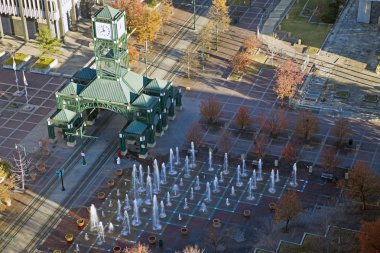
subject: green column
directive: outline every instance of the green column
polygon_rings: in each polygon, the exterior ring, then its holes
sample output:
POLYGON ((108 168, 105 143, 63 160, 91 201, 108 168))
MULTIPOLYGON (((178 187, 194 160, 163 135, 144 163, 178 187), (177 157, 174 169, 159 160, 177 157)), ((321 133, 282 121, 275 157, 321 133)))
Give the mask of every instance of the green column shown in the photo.
POLYGON ((125 140, 125 138, 122 133, 119 133, 119 142, 120 150, 123 156, 126 155, 127 151, 125 140))
POLYGON ((171 99, 171 104, 169 109, 169 113, 168 114, 170 118, 174 118, 175 116, 174 100, 175 99, 171 99))
POLYGON ((165 108, 162 114, 162 125, 164 130, 167 130, 168 126, 167 119, 167 109, 165 108))
POLYGON ((176 106, 180 108, 181 110, 182 108, 182 93, 180 88, 178 91, 178 94, 176 98, 176 106))
POLYGON ((143 136, 141 137, 140 138, 140 149, 139 158, 146 158, 147 156, 147 146, 146 141, 144 136, 143 136), (141 140, 142 139, 144 140, 141 140))
POLYGON ((156 131, 157 135, 162 135, 163 130, 162 125, 162 116, 160 113, 158 122, 156 126, 156 131))
POLYGON ((155 140, 155 134, 154 127, 152 124, 149 129, 146 131, 148 131, 147 135, 148 139, 147 142, 149 147, 154 147, 156 143, 155 140))
POLYGON ((53 125, 48 125, 48 135, 50 140, 54 141, 56 139, 54 127, 53 125))

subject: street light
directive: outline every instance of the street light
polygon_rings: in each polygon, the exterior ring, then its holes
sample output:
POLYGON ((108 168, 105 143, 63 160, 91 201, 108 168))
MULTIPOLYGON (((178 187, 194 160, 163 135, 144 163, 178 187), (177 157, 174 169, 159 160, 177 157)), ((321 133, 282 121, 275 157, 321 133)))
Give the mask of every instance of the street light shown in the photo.
POLYGON ((63 175, 64 169, 62 168, 58 169, 56 171, 56 174, 59 175, 57 176, 61 178, 61 190, 64 191, 65 191, 64 183, 63 179, 63 175))

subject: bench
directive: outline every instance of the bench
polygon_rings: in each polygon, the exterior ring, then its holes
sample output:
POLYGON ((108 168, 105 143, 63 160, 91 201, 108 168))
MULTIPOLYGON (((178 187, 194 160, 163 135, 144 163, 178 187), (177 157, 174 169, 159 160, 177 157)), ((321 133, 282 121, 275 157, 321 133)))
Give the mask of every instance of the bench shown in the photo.
POLYGON ((322 173, 321 176, 322 179, 331 180, 333 180, 334 176, 332 173, 322 173))

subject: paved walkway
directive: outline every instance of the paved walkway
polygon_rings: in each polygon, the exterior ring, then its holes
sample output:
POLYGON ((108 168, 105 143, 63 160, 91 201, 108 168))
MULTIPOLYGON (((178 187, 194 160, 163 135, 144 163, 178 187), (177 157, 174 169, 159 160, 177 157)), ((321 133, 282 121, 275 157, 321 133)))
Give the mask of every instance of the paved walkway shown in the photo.
POLYGON ((296 0, 281 0, 274 9, 271 13, 268 18, 265 22, 261 31, 263 34, 272 35, 276 28, 278 24, 287 13, 295 1, 296 0))

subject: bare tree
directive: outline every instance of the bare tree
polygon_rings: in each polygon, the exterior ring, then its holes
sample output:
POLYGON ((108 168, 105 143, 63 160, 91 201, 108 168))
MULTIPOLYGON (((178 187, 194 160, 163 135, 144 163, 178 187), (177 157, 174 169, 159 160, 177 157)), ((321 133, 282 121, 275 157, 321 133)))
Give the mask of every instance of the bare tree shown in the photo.
POLYGON ((196 55, 190 47, 188 47, 185 51, 181 59, 183 64, 185 64, 187 71, 187 78, 190 78, 191 76, 191 70, 192 68, 195 64, 195 57, 196 55))
POLYGON ((352 131, 350 123, 348 119, 343 118, 338 118, 334 123, 334 127, 332 128, 332 132, 333 136, 336 138, 336 143, 338 148, 343 148, 346 146, 348 137, 349 137, 352 131))
POLYGON ((285 221, 285 232, 288 232, 289 230, 288 226, 290 221, 294 219, 296 216, 302 212, 302 209, 301 204, 295 191, 291 190, 287 190, 289 191, 285 191, 278 203, 276 208, 275 217, 275 221, 285 221))
POLYGON ((226 0, 212 0, 212 4, 209 11, 209 17, 215 29, 216 35, 216 50, 218 50, 219 40, 219 32, 222 31, 227 30, 229 26, 230 22, 229 12, 229 8, 226 4, 226 0))
POLYGON ((260 113, 258 116, 259 123, 264 132, 268 134, 270 137, 275 138, 279 136, 282 132, 284 132, 288 125, 288 120, 287 120, 285 111, 281 109, 277 110, 275 110, 269 113, 263 114, 265 113, 260 113))
POLYGON ((203 141, 203 131, 201 125, 197 122, 195 122, 188 131, 187 134, 187 140, 189 143, 194 142, 194 146, 198 149, 201 145, 203 141))
POLYGON ((235 118, 235 122, 239 129, 243 129, 247 126, 253 125, 252 124, 252 120, 250 115, 250 111, 248 107, 241 105, 239 108, 235 118))
POLYGON ((261 134, 257 136, 257 137, 254 141, 252 148, 252 153, 254 154, 255 158, 259 159, 262 158, 265 152, 267 144, 268 144, 268 138, 263 134, 261 134))
POLYGON ((319 126, 318 121, 314 115, 311 111, 306 111, 300 110, 302 111, 299 111, 295 127, 295 133, 301 137, 307 143, 309 142, 312 135, 316 134, 319 130, 319 126))
POLYGON ((288 163, 294 162, 297 158, 297 151, 294 144, 290 143, 286 144, 282 151, 281 157, 288 163))
POLYGON ((221 111, 221 106, 218 100, 210 96, 205 100, 202 100, 201 102, 200 109, 200 113, 202 117, 206 119, 208 124, 215 124, 219 119, 221 111))
POLYGON ((227 127, 225 127, 222 132, 219 138, 218 145, 223 153, 227 153, 230 149, 232 145, 231 135, 227 127))
POLYGON ((335 170, 339 165, 341 161, 337 156, 337 150, 335 147, 331 147, 326 149, 321 153, 321 164, 324 168, 330 172, 335 173, 335 170))
POLYGON ((25 191, 25 182, 27 177, 29 176, 31 164, 31 159, 27 157, 27 155, 24 147, 19 144, 16 145, 16 150, 17 154, 15 158, 14 156, 15 165, 12 170, 13 175, 14 173, 15 179, 15 184, 23 191, 25 191))

